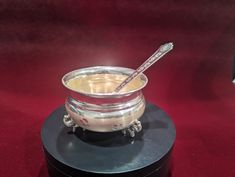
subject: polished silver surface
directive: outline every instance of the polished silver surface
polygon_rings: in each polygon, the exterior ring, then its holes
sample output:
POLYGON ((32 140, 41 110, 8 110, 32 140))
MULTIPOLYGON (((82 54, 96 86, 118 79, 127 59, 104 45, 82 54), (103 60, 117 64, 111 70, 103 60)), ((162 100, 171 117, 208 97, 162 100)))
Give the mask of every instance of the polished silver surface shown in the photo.
POLYGON ((97 132, 110 132, 122 130, 124 134, 127 133, 132 137, 138 132, 142 129, 141 123, 138 121, 144 112, 145 108, 145 100, 143 95, 142 90, 146 85, 148 81, 146 76, 143 74, 140 75, 140 79, 143 84, 137 88, 133 90, 129 90, 125 92, 117 93, 112 92, 104 93, 92 93, 82 92, 78 90, 75 90, 68 86, 69 80, 82 75, 102 74, 112 73, 110 74, 124 75, 128 76, 135 70, 127 68, 106 66, 101 66, 97 67, 93 67, 85 68, 77 70, 70 72, 63 77, 62 80, 63 85, 68 89, 68 95, 65 103, 65 107, 68 114, 63 119, 65 125, 69 127, 80 127, 86 130, 89 130, 97 132))
POLYGON ((142 79, 144 83, 140 88, 126 92, 114 93, 116 92, 110 93, 88 93, 82 92, 78 90, 72 89, 67 84, 69 80, 74 78, 78 76, 84 75, 103 74, 120 74, 130 76, 135 70, 128 68, 121 67, 107 66, 94 66, 96 67, 91 67, 83 68, 76 70, 70 72, 64 75, 62 79, 62 84, 73 93, 71 94, 76 94, 76 93, 92 97, 104 98, 113 97, 111 98, 118 97, 129 95, 135 92, 140 90, 145 87, 148 82, 148 81, 147 77, 143 74, 140 74, 141 81, 142 79))

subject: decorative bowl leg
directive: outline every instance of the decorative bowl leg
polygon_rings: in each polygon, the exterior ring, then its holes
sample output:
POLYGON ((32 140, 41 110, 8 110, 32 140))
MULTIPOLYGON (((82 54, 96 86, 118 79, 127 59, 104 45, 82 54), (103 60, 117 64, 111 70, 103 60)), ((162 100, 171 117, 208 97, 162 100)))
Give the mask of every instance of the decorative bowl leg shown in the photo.
POLYGON ((77 127, 79 127, 73 120, 70 116, 69 114, 65 115, 64 114, 63 121, 64 125, 67 127, 72 127, 72 132, 75 132, 77 127))
POLYGON ((132 124, 127 128, 122 130, 122 132, 125 136, 126 135, 128 134, 131 138, 132 136, 132 138, 136 136, 134 135, 142 130, 142 126, 140 121, 138 120, 136 120, 132 123, 134 124, 132 124))

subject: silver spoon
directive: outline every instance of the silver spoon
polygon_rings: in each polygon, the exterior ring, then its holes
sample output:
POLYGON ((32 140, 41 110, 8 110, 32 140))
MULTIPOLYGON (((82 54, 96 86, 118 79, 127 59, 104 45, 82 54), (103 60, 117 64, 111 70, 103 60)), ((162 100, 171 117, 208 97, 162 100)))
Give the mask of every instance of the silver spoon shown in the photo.
POLYGON ((130 82, 140 74, 144 72, 146 70, 157 61, 161 58, 167 53, 171 50, 173 49, 173 43, 171 42, 160 46, 155 53, 151 56, 140 66, 128 77, 117 87, 115 87, 117 88, 113 91, 117 93, 118 92, 130 82))

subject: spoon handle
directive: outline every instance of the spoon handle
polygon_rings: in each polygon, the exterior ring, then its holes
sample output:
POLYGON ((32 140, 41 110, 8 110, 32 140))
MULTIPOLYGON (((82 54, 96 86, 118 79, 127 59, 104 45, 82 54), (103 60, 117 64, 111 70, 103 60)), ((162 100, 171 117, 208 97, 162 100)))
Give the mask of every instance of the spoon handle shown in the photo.
POLYGON ((152 55, 140 66, 128 77, 114 90, 114 92, 118 92, 136 77, 140 74, 142 73, 157 61, 161 58, 167 53, 171 50, 173 49, 173 43, 167 43, 165 44, 160 46, 153 55, 152 55))

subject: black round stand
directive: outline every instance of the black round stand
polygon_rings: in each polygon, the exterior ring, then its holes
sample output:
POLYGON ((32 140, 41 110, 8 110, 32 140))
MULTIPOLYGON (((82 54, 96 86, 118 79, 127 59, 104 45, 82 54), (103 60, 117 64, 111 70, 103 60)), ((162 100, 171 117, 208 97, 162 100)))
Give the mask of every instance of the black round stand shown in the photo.
POLYGON ((151 104, 147 104, 146 111, 140 120, 144 129, 133 138, 124 135, 120 132, 106 133, 99 133, 88 131, 84 131, 78 128, 76 132, 72 133, 71 129, 64 126, 62 120, 63 116, 66 112, 64 106, 62 106, 54 111, 46 120, 42 127, 41 136, 49 173, 51 177, 63 177, 96 176, 109 176, 124 177, 128 176, 141 177, 148 177, 152 176, 157 177, 168 177, 170 170, 170 158, 175 138, 175 128, 173 123, 167 114, 159 108, 151 104))

